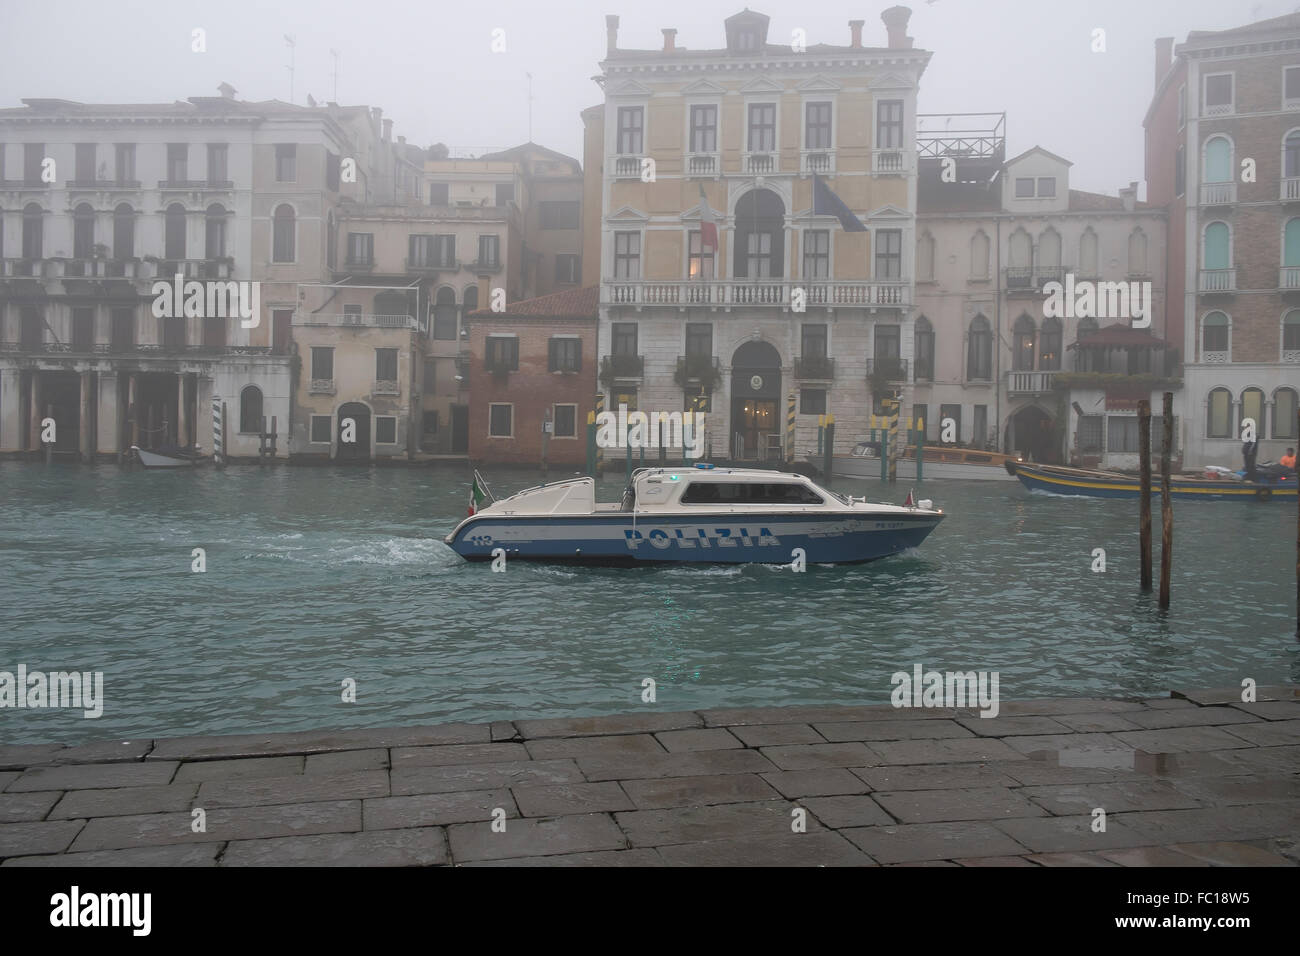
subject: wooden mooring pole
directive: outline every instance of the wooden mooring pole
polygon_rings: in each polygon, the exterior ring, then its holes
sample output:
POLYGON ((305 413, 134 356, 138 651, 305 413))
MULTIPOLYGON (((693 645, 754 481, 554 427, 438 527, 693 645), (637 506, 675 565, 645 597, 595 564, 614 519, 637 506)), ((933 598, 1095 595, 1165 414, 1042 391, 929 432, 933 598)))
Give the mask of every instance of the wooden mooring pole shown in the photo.
MULTIPOLYGON (((1297 494, 1297 547, 1296 570, 1297 621, 1296 636, 1300 641, 1300 490, 1297 494)), ((1300 430, 1300 409, 1297 409, 1297 426, 1300 430)), ((1296 473, 1300 476, 1300 470, 1296 473)), ((1296 434, 1300 434, 1299 430, 1296 434)))
POLYGON ((1152 588, 1151 465, 1150 420, 1150 401, 1144 399, 1139 402, 1138 413, 1139 432, 1140 484, 1139 519, 1140 527, 1140 587, 1143 592, 1150 592, 1152 588))
POLYGON ((1172 562, 1173 534, 1173 506, 1171 488, 1171 456, 1173 440, 1173 392, 1165 392, 1163 396, 1163 444, 1161 457, 1162 546, 1159 603, 1160 609, 1168 609, 1170 601, 1170 581, 1172 562))
POLYGON ((833 452, 835 427, 833 414, 827 414, 824 437, 823 456, 823 470, 824 486, 829 490, 832 484, 833 468, 833 452))

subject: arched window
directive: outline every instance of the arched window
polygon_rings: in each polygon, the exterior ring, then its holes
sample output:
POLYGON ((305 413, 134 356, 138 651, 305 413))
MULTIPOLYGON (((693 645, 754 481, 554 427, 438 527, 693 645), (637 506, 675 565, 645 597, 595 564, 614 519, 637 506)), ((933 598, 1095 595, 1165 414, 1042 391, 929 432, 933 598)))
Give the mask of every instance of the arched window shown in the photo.
POLYGON ((465 289, 463 297, 464 311, 466 315, 475 311, 479 308, 478 297, 478 286, 471 286, 465 289))
POLYGON ((1008 267, 1006 271, 1006 284, 1008 289, 1027 289, 1032 285, 1033 259, 1033 245, 1028 233, 1021 228, 1016 230, 1009 238, 1008 255, 1008 267))
POLYGON ((1231 393, 1225 388, 1218 387, 1210 391, 1208 398, 1207 421, 1207 438, 1232 438, 1231 423, 1231 393))
POLYGON ((1291 310, 1283 317, 1282 340, 1283 362, 1300 362, 1300 310, 1291 310))
POLYGON ((220 259, 226 257, 226 211, 222 205, 218 203, 208 207, 205 218, 205 258, 209 260, 220 259))
POLYGON ((1223 312, 1215 311, 1206 315, 1202 322, 1202 336, 1201 340, 1202 360, 1206 362, 1226 362, 1229 349, 1229 319, 1223 312))
MULTIPOLYGON (((1284 167, 1284 177, 1288 179, 1300 178, 1300 130, 1292 130, 1286 137, 1284 141, 1283 157, 1284 167)), ((1300 198, 1300 190, 1294 195, 1288 193, 1287 198, 1300 198)))
POLYGON ((295 261, 296 255, 296 218, 293 208, 287 204, 278 205, 273 214, 273 250, 272 261, 276 263, 291 263, 295 261))
POLYGON ((1082 341, 1091 335, 1095 334, 1098 330, 1098 323, 1095 318, 1088 316, 1079 320, 1076 333, 1076 341, 1082 341))
POLYGON ((118 260, 126 260, 134 257, 135 215, 131 206, 127 203, 121 203, 115 208, 113 218, 113 259, 118 260))
POLYGON ((1135 228, 1128 238, 1128 251, 1129 275, 1142 276, 1149 274, 1147 253, 1148 249, 1147 237, 1141 228, 1135 228))
POLYGON ((918 281, 930 281, 934 280, 935 255, 936 245, 932 235, 927 231, 918 239, 916 257, 916 277, 918 281))
POLYGON ((1062 328, 1060 320, 1054 317, 1046 317, 1039 338, 1039 370, 1052 371, 1059 370, 1061 366, 1062 328))
POLYGON ((249 385, 242 389, 240 396, 240 433, 260 433, 263 428, 263 393, 257 386, 249 385))
POLYGON ((1049 227, 1040 235, 1038 251, 1038 267, 1043 270, 1058 270, 1061 265, 1061 239, 1059 233, 1053 228, 1049 227))
POLYGON ((94 254, 94 222, 95 216, 93 207, 87 203, 81 203, 75 208, 73 218, 73 259, 91 259, 94 254))
MULTIPOLYGON (((1300 218, 1292 218, 1287 221, 1284 228, 1283 257, 1282 266, 1289 268, 1300 267, 1300 218)), ((1293 284, 1288 282, 1285 288, 1300 288, 1300 282, 1293 284)))
POLYGON ((932 325, 925 316, 921 316, 916 319, 914 337, 914 346, 915 380, 931 381, 934 377, 935 337, 932 325))
POLYGON ((1080 241, 1079 270, 1081 277, 1091 278, 1099 276, 1099 247, 1097 233, 1089 226, 1084 232, 1080 241))
POLYGON ((22 218, 22 258, 28 260, 38 260, 43 258, 43 211, 40 205, 36 203, 30 203, 24 207, 22 218))
POLYGON ((971 321, 969 334, 967 379, 987 381, 992 379, 992 338, 988 320, 982 314, 977 316, 971 321))
POLYGON ((978 230, 971 240, 971 267, 970 274, 972 278, 987 278, 989 274, 989 260, 990 244, 989 237, 982 230, 978 230))
POLYGON ((167 207, 165 214, 164 254, 167 259, 176 260, 187 258, 186 251, 187 246, 186 237, 186 213, 184 208, 181 204, 175 203, 167 207))
POLYGON ((735 209, 735 225, 734 276, 740 278, 783 277, 784 254, 783 250, 785 205, 773 191, 766 189, 757 189, 746 193, 737 201, 735 209))
POLYGON ((1274 391, 1273 399, 1274 407, 1272 434, 1273 439, 1299 439, 1297 417, 1297 406, 1300 396, 1295 389, 1288 387, 1281 387, 1274 391))
POLYGON ((1204 234, 1203 268, 1209 270, 1230 268, 1230 230, 1225 222, 1212 222, 1206 226, 1204 234))
POLYGON ((1034 369, 1036 327, 1034 321, 1026 314, 1022 313, 1016 320, 1013 327, 1013 342, 1012 369, 1018 371, 1030 371, 1034 369))
POLYGON ((1261 438, 1265 434, 1264 409, 1264 393, 1260 388, 1250 387, 1242 391, 1240 409, 1240 420, 1238 424, 1238 435, 1242 434, 1242 428, 1246 420, 1250 418, 1254 423, 1256 436, 1261 438))
POLYGON ((1228 139, 1222 136, 1213 136, 1206 141, 1205 148, 1205 183, 1224 183, 1233 181, 1232 168, 1232 148, 1228 139))
POLYGON ((457 337, 457 314, 454 289, 444 286, 437 291, 434 308, 434 339, 455 341, 457 337))

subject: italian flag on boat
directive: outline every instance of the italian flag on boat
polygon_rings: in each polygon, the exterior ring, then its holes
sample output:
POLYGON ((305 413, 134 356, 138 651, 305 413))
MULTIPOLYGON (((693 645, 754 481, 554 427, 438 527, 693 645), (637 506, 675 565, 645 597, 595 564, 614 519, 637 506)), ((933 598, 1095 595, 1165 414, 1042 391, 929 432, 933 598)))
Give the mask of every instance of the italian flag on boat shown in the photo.
POLYGON ((474 470, 468 510, 468 515, 472 516, 483 506, 484 502, 492 498, 490 491, 479 473, 474 470))

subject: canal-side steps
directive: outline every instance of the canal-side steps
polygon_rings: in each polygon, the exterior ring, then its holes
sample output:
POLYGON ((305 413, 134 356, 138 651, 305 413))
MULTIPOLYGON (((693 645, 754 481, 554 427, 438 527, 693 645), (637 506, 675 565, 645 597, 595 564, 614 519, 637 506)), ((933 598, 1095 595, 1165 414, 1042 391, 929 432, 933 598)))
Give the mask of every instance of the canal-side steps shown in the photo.
POLYGON ((1300 689, 1259 687, 1255 703, 1241 703, 1241 688, 1182 692, 1152 700, 1052 699, 1002 704, 997 717, 981 718, 976 710, 898 709, 888 706, 746 708, 378 729, 110 741, 77 745, 0 745, 0 858, 4 867, 63 865, 589 865, 1288 866, 1300 863, 1300 689))

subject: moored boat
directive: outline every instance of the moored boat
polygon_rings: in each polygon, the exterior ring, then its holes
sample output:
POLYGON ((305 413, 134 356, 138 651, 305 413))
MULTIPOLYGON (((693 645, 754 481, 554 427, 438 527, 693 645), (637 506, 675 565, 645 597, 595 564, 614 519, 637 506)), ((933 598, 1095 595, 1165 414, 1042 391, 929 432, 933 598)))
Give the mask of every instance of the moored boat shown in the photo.
MULTIPOLYGON (((975 449, 940 446, 926 446, 922 453, 922 477, 938 479, 985 480, 1009 481, 1015 478, 1005 470, 1005 462, 1020 460, 1015 456, 975 449)), ((835 476, 854 478, 880 478, 881 463, 878 442, 862 441, 857 443, 850 454, 833 456, 832 468, 835 476)), ((908 446, 896 462, 896 478, 913 479, 917 478, 916 446, 908 446)), ((819 468, 824 464, 819 456, 809 455, 808 461, 819 468)))
MULTIPOLYGON (((1030 490, 1065 495, 1110 498, 1138 498, 1141 493, 1139 476, 1135 474, 1089 470, 1049 465, 1033 465, 1022 462, 1008 462, 1005 469, 1030 490)), ((1217 499, 1269 499, 1275 496, 1297 497, 1297 479, 1293 471, 1252 481, 1242 479, 1189 474, 1170 476, 1171 494, 1176 499, 1212 500, 1217 499)), ((1152 479, 1152 493, 1159 494, 1161 482, 1158 472, 1152 479)))
POLYGON ((170 446, 154 450, 143 449, 133 445, 131 450, 146 469, 167 469, 191 467, 207 458, 199 452, 197 447, 182 449, 170 446))
POLYGON ((448 534, 444 541, 466 560, 491 560, 499 549, 509 559, 580 562, 597 564, 690 563, 752 563, 791 564, 800 548, 807 563, 859 563, 887 557, 917 546, 936 528, 945 515, 923 500, 924 507, 875 504, 826 490, 800 474, 698 465, 693 468, 645 468, 634 472, 619 504, 596 504, 594 479, 582 477, 540 485, 480 508, 448 534))

